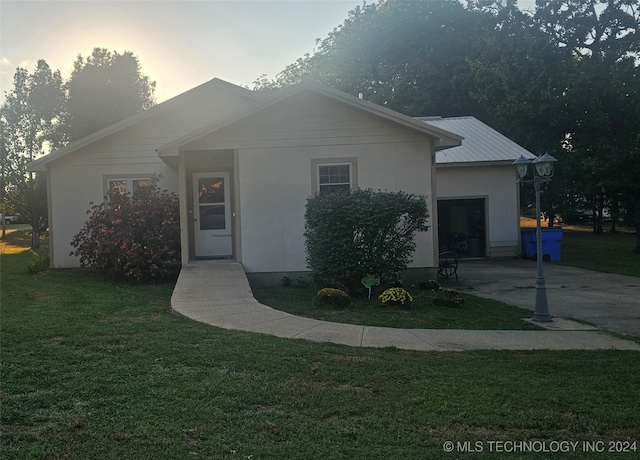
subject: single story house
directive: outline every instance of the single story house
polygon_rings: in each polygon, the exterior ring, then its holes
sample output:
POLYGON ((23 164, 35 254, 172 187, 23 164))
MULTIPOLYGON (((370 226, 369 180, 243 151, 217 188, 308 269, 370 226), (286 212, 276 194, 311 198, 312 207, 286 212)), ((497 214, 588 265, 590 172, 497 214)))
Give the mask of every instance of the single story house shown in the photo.
MULTIPOLYGON (((466 147, 465 134, 449 130, 463 127, 446 119, 415 119, 309 80, 268 96, 215 79, 31 162, 29 170, 47 173, 51 262, 53 268, 77 267, 79 262, 70 252, 70 242, 85 222, 90 204, 104 200, 110 190, 131 192, 154 175, 161 177, 160 186, 179 195, 182 263, 198 258, 230 257, 240 262, 248 274, 275 274, 307 272, 304 243, 304 214, 307 197, 329 188, 369 188, 425 195, 431 215, 430 229, 417 235, 412 267, 431 270, 438 265, 439 236, 457 232, 473 237, 469 220, 478 209, 483 213, 484 230, 478 233, 486 246, 482 256, 515 255, 519 246, 517 186, 514 167, 506 168, 507 161, 467 159, 467 150, 460 151, 461 162, 441 155, 449 149, 466 147), (439 222, 439 211, 445 216, 442 226, 439 222)), ((517 159, 519 150, 510 155, 517 159)))

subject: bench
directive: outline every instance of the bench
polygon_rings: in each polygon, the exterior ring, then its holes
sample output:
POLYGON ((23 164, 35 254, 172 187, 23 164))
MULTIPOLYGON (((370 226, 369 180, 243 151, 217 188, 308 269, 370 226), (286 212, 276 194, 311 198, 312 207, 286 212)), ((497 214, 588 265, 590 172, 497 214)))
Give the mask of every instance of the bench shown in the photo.
POLYGON ((439 258, 438 275, 443 277, 448 280, 450 277, 455 275, 456 281, 458 281, 457 268, 458 270, 458 254, 454 252, 444 252, 439 254, 439 258))

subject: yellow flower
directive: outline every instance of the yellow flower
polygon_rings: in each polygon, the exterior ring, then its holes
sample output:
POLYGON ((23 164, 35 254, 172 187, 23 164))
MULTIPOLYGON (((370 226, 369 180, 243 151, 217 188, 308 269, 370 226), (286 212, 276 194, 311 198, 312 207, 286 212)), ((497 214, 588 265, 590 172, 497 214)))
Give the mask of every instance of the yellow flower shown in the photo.
POLYGON ((394 287, 393 288, 389 288, 379 295, 379 300, 384 304, 391 302, 394 303, 401 303, 403 306, 406 302, 410 303, 413 302, 413 299, 409 292, 402 288, 394 287))

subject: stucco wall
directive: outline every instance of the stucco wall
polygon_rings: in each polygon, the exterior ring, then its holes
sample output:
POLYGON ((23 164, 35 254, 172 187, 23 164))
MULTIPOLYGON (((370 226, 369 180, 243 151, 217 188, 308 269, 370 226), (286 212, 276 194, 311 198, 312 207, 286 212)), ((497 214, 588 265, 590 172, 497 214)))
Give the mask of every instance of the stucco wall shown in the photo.
POLYGON ((519 239, 519 233, 518 194, 515 170, 512 165, 486 165, 469 167, 459 166, 455 167, 437 166, 437 199, 452 198, 487 198, 487 211, 486 220, 488 228, 489 250, 486 255, 491 257, 514 256, 518 255, 519 239))

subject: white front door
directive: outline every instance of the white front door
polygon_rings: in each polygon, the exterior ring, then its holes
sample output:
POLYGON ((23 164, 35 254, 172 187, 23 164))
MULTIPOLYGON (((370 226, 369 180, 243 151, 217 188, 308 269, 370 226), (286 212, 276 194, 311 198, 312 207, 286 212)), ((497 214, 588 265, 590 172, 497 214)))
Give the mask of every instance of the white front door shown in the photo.
POLYGON ((223 172, 211 172, 207 173, 193 173, 194 201, 194 229, 195 257, 227 257, 232 255, 232 235, 229 173, 223 172))

